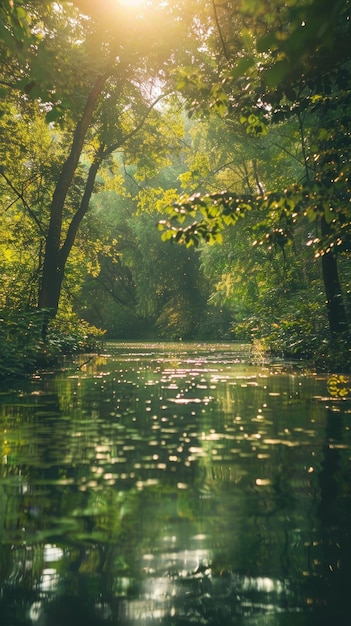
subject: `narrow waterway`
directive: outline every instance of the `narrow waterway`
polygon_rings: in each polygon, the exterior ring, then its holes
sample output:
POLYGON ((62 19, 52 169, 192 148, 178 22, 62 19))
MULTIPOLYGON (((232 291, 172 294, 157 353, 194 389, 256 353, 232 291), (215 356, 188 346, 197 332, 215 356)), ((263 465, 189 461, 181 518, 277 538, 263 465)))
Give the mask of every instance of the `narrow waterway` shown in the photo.
POLYGON ((331 384, 327 377, 285 364, 253 363, 247 347, 233 344, 108 344, 104 355, 65 360, 60 370, 44 372, 0 395, 0 626, 177 626, 200 625, 223 626, 290 626, 349 625, 351 610, 351 398, 345 378, 331 384))

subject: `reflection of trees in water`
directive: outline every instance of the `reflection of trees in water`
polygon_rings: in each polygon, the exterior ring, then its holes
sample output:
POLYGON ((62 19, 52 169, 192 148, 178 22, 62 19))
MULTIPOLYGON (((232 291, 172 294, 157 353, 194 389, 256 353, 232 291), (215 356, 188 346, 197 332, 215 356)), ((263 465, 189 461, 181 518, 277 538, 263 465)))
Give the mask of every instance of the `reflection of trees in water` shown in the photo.
POLYGON ((350 585, 351 581, 351 496, 349 454, 348 446, 343 445, 344 433, 343 415, 340 410, 327 409, 326 438, 319 477, 319 501, 318 512, 320 523, 320 529, 315 540, 314 581, 319 587, 316 591, 316 596, 324 607, 325 615, 325 624, 330 623, 327 619, 333 620, 333 623, 348 624, 351 613, 350 585))
MULTIPOLYGON (((318 603, 328 610, 329 624, 334 609, 342 625, 343 609, 348 601, 347 576, 350 572, 351 552, 348 531, 351 516, 347 454, 340 447, 343 435, 341 415, 329 410, 327 417, 327 445, 322 449, 317 425, 309 426, 311 433, 296 435, 296 441, 305 445, 293 445, 291 432, 284 433, 293 419, 296 426, 306 425, 306 407, 286 395, 275 418, 255 420, 256 411, 267 395, 255 386, 246 403, 247 388, 241 386, 233 412, 233 394, 227 394, 219 416, 216 405, 167 403, 159 384, 140 389, 131 381, 104 383, 104 377, 79 385, 76 378, 60 385, 60 394, 41 404, 37 398, 33 412, 27 407, 18 419, 17 461, 12 459, 11 473, 5 476, 21 479, 22 491, 11 480, 1 491, 8 505, 3 532, 14 540, 1 551, 0 578, 5 582, 0 603, 0 626, 99 626, 103 624, 179 626, 201 623, 216 626, 261 626, 272 611, 286 616, 278 624, 319 626, 318 603), (321 495, 317 518, 312 476, 305 470, 313 452, 321 460, 319 481, 321 495), (311 615, 296 613, 311 601, 311 615), (160 410, 156 402, 159 397, 166 408, 160 410), (37 418, 37 428, 29 429, 32 420, 37 418), (234 422, 238 412, 244 420, 234 422), (56 561, 48 558, 56 550, 56 561), (20 545, 25 537, 29 545, 20 545)), ((174 389, 167 391, 173 399, 174 389)))
POLYGON ((319 474, 320 497, 319 512, 320 519, 323 526, 328 527, 340 522, 340 516, 341 512, 339 509, 341 503, 338 496, 341 496, 338 483, 338 474, 340 469, 341 459, 340 449, 337 444, 341 444, 343 439, 343 427, 342 418, 340 412, 334 411, 327 409, 326 437, 326 443, 324 449, 324 456, 319 474))
MULTIPOLYGON (((42 405, 38 422, 36 422, 36 404, 30 416, 32 439, 24 437, 16 442, 16 458, 12 459, 12 468, 19 479, 11 489, 11 529, 7 518, 4 526, 11 535, 11 545, 4 546, 2 553, 1 581, 6 581, 0 603, 0 623, 15 626, 29 623, 25 615, 32 615, 33 623, 50 625, 93 624, 108 623, 111 611, 118 615, 126 594, 133 596, 134 582, 140 574, 137 570, 145 535, 152 546, 159 537, 159 529, 165 518, 159 518, 161 503, 162 513, 169 519, 186 518, 194 514, 190 502, 179 496, 177 485, 180 479, 187 481, 194 475, 195 463, 184 465, 195 438, 184 441, 182 449, 176 456, 181 472, 171 471, 162 485, 148 486, 148 481, 157 474, 157 466, 179 447, 179 435, 175 429, 167 434, 160 429, 152 433, 152 439, 161 450, 161 440, 167 440, 164 453, 154 462, 149 446, 151 421, 144 419, 140 433, 133 421, 133 417, 129 414, 122 429, 107 432, 100 422, 92 420, 86 433, 82 432, 82 424, 73 417, 69 421, 56 418, 42 405), (116 466, 113 461, 124 446, 122 469, 129 479, 116 473, 116 466), (57 562, 47 562, 46 554, 50 546, 63 551, 57 562), (145 459, 135 471, 135 458, 145 459), (76 430, 82 433, 82 437, 73 437, 76 430), (29 543, 27 547, 20 546, 23 540, 29 543)), ((158 471, 161 477, 165 472, 163 468, 158 471)), ((4 497, 8 501, 8 491, 4 497)))
MULTIPOLYGON (((216 554, 211 570, 224 571, 233 577, 233 570, 226 570, 226 563, 235 563, 235 572, 245 574, 262 572, 262 577, 279 575, 281 585, 277 606, 293 609, 298 606, 305 606, 310 613, 308 624, 331 624, 336 617, 340 624, 348 624, 351 611, 349 587, 351 580, 351 513, 349 447, 342 443, 344 431, 341 414, 327 409, 326 434, 327 442, 323 448, 318 442, 319 419, 315 425, 316 404, 309 409, 310 425, 305 418, 302 443, 309 446, 295 445, 291 431, 286 437, 282 436, 282 427, 276 431, 276 439, 271 441, 269 460, 263 463, 265 470, 256 475, 264 477, 254 489, 248 480, 247 466, 240 456, 243 446, 237 446, 236 454, 231 459, 217 460, 208 456, 200 461, 206 468, 206 481, 209 491, 218 496, 212 504, 212 520, 220 537, 227 536, 227 548, 216 554), (220 505, 221 494, 225 500, 230 492, 235 524, 231 535, 221 524, 220 505), (318 460, 320 458, 319 487, 319 506, 317 478, 318 460), (308 457, 312 452, 311 462, 315 467, 308 467, 308 457), (313 439, 308 440, 314 430, 313 439)), ((250 456, 250 432, 246 432, 246 455, 250 456)), ((255 457, 252 449, 261 450, 258 440, 251 448, 251 458, 255 457)), ((290 422, 297 427, 298 423, 292 413, 290 422)), ((230 434, 239 432, 231 425, 230 434)), ((248 425, 241 420, 243 430, 248 425)), ((265 601, 270 601, 267 593, 265 601)))

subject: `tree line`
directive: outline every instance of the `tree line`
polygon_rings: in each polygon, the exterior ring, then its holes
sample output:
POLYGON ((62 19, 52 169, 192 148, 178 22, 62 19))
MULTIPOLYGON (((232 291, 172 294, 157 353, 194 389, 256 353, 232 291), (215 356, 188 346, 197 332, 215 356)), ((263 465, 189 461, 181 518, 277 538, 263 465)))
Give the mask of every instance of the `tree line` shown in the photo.
POLYGON ((339 0, 331 7, 326 0, 294 0, 288 3, 264 0, 142 2, 134 6, 115 1, 37 2, 6 0, 1 4, 0 51, 0 196, 1 200, 0 255, 2 282, 0 298, 2 350, 1 373, 16 372, 36 362, 39 355, 53 355, 60 351, 88 349, 103 330, 107 337, 119 339, 235 339, 255 341, 262 349, 283 355, 310 357, 321 367, 349 369, 350 263, 350 51, 350 2, 339 0))

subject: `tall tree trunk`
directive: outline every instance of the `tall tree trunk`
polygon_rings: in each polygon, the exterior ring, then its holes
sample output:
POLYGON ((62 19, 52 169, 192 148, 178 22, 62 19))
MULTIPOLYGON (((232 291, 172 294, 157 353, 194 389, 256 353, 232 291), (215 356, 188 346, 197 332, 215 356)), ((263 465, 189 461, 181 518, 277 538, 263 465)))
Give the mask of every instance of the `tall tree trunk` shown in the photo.
POLYGON ((46 239, 43 269, 38 301, 38 308, 50 311, 50 315, 55 316, 58 306, 60 295, 65 263, 61 257, 65 256, 60 253, 63 212, 64 205, 83 147, 86 134, 91 123, 93 114, 99 97, 106 82, 108 75, 98 76, 88 97, 83 114, 75 129, 70 153, 63 166, 54 193, 50 209, 50 221, 46 239))
POLYGON ((38 308, 44 310, 42 335, 45 338, 49 318, 55 316, 57 312, 65 270, 66 263, 74 242, 80 224, 88 209, 97 173, 102 161, 124 143, 139 132, 148 116, 157 103, 163 98, 164 94, 155 99, 133 129, 117 142, 113 143, 107 147, 102 144, 90 166, 81 202, 69 225, 65 240, 61 246, 61 239, 63 208, 68 191, 83 148, 85 137, 91 121, 96 103, 108 76, 106 75, 98 78, 90 94, 81 120, 77 125, 73 140, 70 154, 63 166, 62 171, 55 190, 51 207, 50 222, 46 241, 42 280, 39 295, 38 308))
MULTIPOLYGON (((335 254, 331 251, 326 253, 322 256, 322 272, 326 297, 326 303, 328 316, 329 326, 331 333, 335 338, 343 336, 348 340, 348 327, 346 314, 343 301, 342 292, 338 271, 337 258, 335 254)), ((325 237, 330 233, 330 228, 324 217, 321 218, 321 226, 322 236, 325 237)))
MULTIPOLYGON (((55 316, 60 299, 62 283, 64 276, 67 259, 74 243, 78 228, 84 216, 88 210, 91 197, 97 173, 101 162, 101 158, 97 158, 91 165, 89 171, 83 196, 79 208, 73 217, 69 227, 67 233, 64 243, 55 256, 57 262, 57 266, 52 274, 52 280, 49 293, 51 306, 41 307, 44 312, 43 316, 42 333, 43 340, 46 336, 48 323, 50 318, 55 316)), ((54 257, 52 254, 51 259, 54 257)))

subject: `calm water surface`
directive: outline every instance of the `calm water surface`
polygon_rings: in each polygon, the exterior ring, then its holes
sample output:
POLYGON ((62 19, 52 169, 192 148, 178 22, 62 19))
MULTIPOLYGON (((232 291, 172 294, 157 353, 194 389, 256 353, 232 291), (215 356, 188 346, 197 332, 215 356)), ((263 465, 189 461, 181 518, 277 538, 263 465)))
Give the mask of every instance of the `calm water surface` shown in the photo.
POLYGON ((350 625, 351 614, 351 399, 330 396, 326 377, 281 365, 252 364, 246 348, 239 345, 177 344, 107 344, 105 356, 81 357, 66 362, 60 371, 46 372, 0 396, 0 626, 183 626, 187 625, 240 626, 289 626, 350 625))

